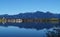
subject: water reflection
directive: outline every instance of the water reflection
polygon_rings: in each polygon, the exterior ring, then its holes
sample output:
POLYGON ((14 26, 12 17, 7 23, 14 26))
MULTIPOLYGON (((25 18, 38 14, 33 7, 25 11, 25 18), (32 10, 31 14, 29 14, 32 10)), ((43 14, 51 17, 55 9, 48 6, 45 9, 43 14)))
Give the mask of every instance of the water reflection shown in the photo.
POLYGON ((46 34, 47 34, 47 37, 60 37, 60 27, 55 27, 50 30, 48 30, 46 34))
POLYGON ((59 25, 57 24, 46 23, 19 23, 21 24, 17 23, 7 23, 5 24, 0 24, 0 26, 8 27, 9 26, 15 26, 21 28, 25 28, 29 29, 27 28, 39 30, 46 28, 47 29, 51 28, 56 25, 59 25))
POLYGON ((38 30, 38 31, 34 29, 28 29, 20 28, 12 26, 7 27, 9 28, 5 27, 1 27, 0 25, 0 37, 46 37, 45 32, 46 34, 46 29, 38 30))
POLYGON ((47 37, 47 34, 46 34, 51 27, 52 29, 55 24, 50 24, 48 23, 49 24, 45 23, 26 23, 22 24, 24 23, 18 24, 14 23, 16 24, 11 23, 13 24, 7 23, 9 24, 5 23, 7 24, 0 24, 0 37, 47 37))

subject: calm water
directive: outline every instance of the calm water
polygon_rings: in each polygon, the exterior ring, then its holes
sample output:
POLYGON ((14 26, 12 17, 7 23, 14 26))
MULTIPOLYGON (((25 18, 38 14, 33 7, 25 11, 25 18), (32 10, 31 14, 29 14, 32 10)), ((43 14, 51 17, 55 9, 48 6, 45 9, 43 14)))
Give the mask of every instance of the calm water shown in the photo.
POLYGON ((0 37, 46 37, 46 34, 47 30, 45 29, 39 30, 33 29, 31 29, 27 28, 29 29, 23 28, 21 28, 12 26, 6 27, 0 26, 0 37))

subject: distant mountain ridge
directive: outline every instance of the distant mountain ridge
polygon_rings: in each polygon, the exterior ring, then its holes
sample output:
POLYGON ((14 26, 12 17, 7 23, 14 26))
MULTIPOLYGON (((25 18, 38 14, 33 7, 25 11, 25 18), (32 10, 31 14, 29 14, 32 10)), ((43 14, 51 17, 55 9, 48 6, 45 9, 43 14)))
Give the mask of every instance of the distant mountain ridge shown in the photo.
POLYGON ((10 15, 6 14, 4 15, 0 15, 0 18, 4 17, 7 18, 60 18, 60 14, 54 14, 49 12, 43 13, 45 12, 35 11, 37 12, 29 13, 21 13, 17 15, 10 15))

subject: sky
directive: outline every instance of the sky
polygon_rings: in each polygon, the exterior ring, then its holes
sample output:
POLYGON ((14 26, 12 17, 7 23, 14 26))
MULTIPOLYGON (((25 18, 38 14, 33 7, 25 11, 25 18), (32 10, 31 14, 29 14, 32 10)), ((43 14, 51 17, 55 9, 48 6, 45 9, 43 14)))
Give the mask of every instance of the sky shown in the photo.
POLYGON ((50 11, 52 13, 53 13, 57 14, 55 13, 60 14, 60 0, 0 0, 0 15, 4 14, 15 15, 16 14, 29 12, 41 11, 45 12, 50 11))

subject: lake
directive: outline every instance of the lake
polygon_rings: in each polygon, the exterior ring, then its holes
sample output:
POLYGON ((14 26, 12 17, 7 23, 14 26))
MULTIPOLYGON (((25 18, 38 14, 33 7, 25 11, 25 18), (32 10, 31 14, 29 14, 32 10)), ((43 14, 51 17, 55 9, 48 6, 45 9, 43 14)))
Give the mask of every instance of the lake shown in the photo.
POLYGON ((46 32, 48 31, 46 30, 50 30, 48 29, 54 26, 51 24, 44 24, 46 25, 42 24, 38 24, 34 23, 36 24, 30 23, 32 24, 26 23, 28 24, 24 23, 25 24, 20 23, 22 24, 0 24, 0 37, 47 37, 46 32))
POLYGON ((46 34, 47 30, 45 29, 40 30, 32 29, 21 28, 12 26, 6 27, 0 26, 0 37, 46 37, 46 34))

